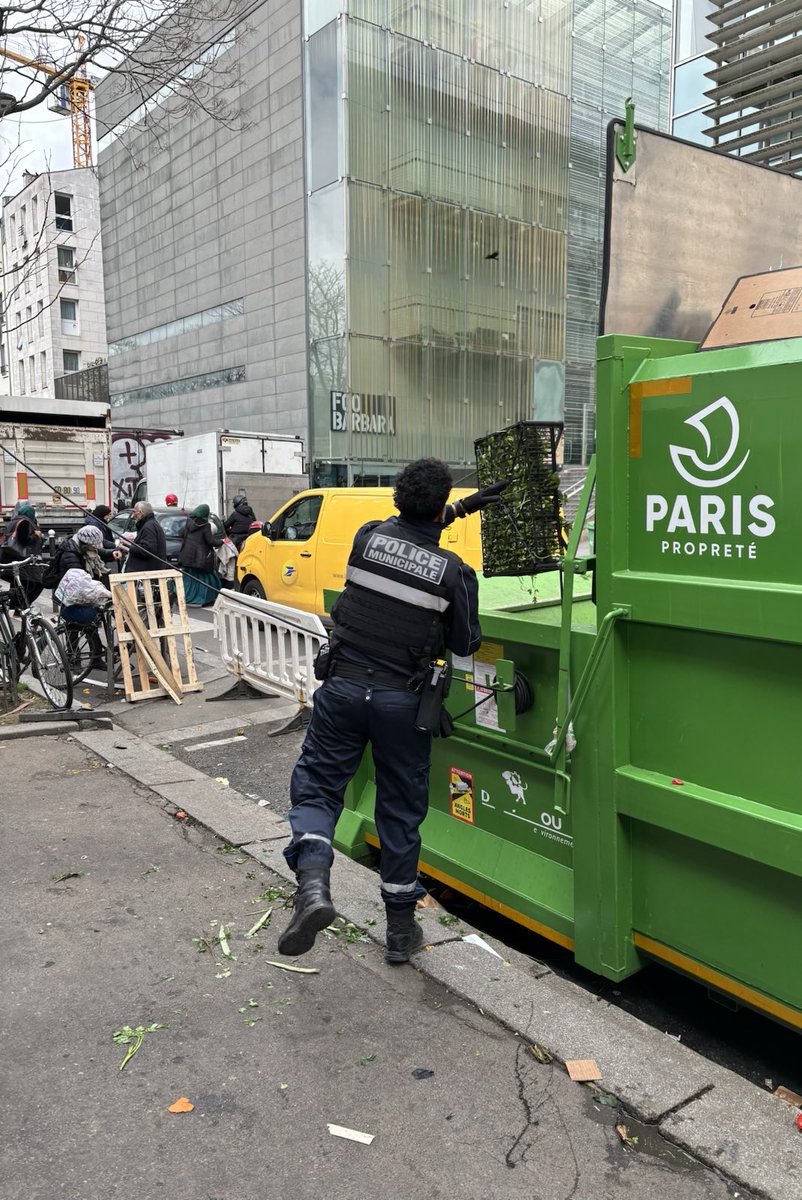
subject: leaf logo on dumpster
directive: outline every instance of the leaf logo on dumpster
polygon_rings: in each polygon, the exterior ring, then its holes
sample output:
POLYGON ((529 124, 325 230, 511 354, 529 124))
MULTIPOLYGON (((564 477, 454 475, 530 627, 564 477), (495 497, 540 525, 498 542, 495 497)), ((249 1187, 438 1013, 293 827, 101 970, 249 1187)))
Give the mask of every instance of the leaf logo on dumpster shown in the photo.
POLYGON ((720 487, 732 481, 741 472, 749 457, 748 450, 736 467, 729 469, 737 453, 740 434, 740 427, 738 415, 730 400, 724 396, 685 420, 685 424, 698 431, 702 438, 708 460, 712 452, 711 435, 706 423, 707 419, 720 410, 727 416, 730 426, 730 438, 728 447, 724 455, 714 462, 704 462, 694 449, 672 444, 669 448, 674 467, 683 479, 696 486, 706 488, 720 487))

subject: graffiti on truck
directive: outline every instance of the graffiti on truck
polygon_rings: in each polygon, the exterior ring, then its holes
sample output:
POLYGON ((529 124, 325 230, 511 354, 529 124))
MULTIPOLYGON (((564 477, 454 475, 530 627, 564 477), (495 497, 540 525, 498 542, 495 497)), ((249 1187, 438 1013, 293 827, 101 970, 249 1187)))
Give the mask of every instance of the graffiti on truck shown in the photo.
POLYGON ((174 431, 146 431, 121 430, 112 433, 112 503, 115 511, 130 507, 134 493, 139 484, 145 477, 146 449, 148 445, 176 436, 174 431))

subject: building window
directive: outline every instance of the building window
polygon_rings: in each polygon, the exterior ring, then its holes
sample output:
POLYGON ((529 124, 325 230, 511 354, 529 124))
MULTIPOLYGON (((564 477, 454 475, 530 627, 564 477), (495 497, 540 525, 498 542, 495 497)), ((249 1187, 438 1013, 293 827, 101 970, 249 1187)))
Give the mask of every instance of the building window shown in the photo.
POLYGON ((44 337, 44 327, 43 310, 44 306, 43 302, 40 298, 37 302, 38 311, 37 312, 37 317, 38 333, 40 337, 44 337))
POLYGON ((230 319, 244 313, 244 299, 238 298, 178 319, 172 322, 145 330, 109 344, 108 351, 110 357, 143 346, 158 342, 230 319))
POLYGON ((77 283, 75 265, 75 253, 74 248, 66 246, 57 246, 57 252, 58 274, 59 281, 63 283, 77 283))
POLYGON ((80 368, 80 353, 76 351, 71 351, 65 350, 63 353, 63 366, 65 373, 77 372, 80 368))
POLYGON ((42 390, 48 390, 47 367, 47 355, 45 350, 40 353, 40 385, 42 390))
POLYGON ((9 218, 10 222, 10 242, 11 246, 15 248, 16 238, 16 221, 15 217, 12 213, 9 218))
POLYGON ((34 332, 33 321, 33 311, 31 306, 26 306, 26 312, 27 340, 29 342, 33 341, 34 332))
POLYGON ((31 202, 32 226, 32 235, 36 241, 38 233, 38 197, 34 196, 31 202))
POLYGON ((62 334, 69 336, 79 336, 78 303, 76 300, 63 298, 60 299, 60 307, 62 334))
POLYGON ((35 359, 35 356, 31 355, 29 358, 29 375, 30 389, 33 394, 36 390, 35 359))
POLYGON ((19 376, 20 394, 25 395, 26 393, 25 378, 25 364, 23 359, 20 359, 18 365, 19 376))
POLYGON ((119 407, 129 402, 141 402, 161 399, 166 397, 244 382, 246 377, 245 366, 239 366, 206 374, 169 381, 115 395, 111 401, 112 407, 119 407))
POLYGON ((55 222, 57 230, 72 232, 74 227, 73 225, 72 206, 72 197, 68 195, 56 193, 54 197, 55 207, 55 222))

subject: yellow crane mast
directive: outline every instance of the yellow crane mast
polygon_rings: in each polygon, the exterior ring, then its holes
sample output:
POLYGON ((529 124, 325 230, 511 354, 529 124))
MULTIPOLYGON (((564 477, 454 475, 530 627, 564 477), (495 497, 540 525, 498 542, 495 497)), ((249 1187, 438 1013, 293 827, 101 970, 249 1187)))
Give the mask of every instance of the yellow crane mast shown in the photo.
MULTIPOLYGON (((73 164, 75 168, 92 167, 92 148, 89 99, 93 86, 82 67, 78 72, 65 82, 54 95, 54 103, 50 106, 51 110, 71 117, 73 154, 73 164)), ((27 57, 5 48, 0 48, 0 56, 39 72, 54 76, 61 75, 61 71, 51 65, 27 57)))

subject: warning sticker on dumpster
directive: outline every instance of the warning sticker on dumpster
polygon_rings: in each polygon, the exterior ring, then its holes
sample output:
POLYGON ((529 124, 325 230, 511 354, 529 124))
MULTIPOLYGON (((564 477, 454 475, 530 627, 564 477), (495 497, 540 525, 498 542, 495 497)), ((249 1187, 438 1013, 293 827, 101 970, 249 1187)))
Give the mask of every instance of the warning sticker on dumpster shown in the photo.
POLYGON ((450 811, 452 816, 467 823, 474 824, 474 783, 472 774, 457 767, 450 767, 449 784, 450 811))
POLYGON ((474 657, 474 692, 476 701, 481 701, 475 710, 475 718, 476 724, 490 729, 499 730, 498 711, 494 687, 496 683, 496 675, 495 662, 504 656, 504 647, 499 643, 483 642, 474 657))

